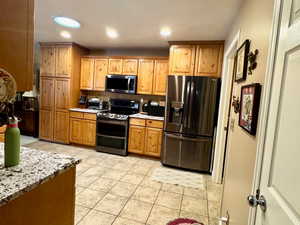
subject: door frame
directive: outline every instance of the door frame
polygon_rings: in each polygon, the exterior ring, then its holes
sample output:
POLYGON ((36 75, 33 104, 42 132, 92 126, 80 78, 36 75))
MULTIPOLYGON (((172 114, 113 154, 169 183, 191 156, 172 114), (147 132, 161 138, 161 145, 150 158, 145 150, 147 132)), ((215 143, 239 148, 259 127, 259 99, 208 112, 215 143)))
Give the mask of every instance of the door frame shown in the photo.
POLYGON ((222 78, 220 98, 218 117, 217 130, 215 147, 214 156, 213 168, 212 173, 212 178, 215 183, 222 183, 223 179, 223 171, 225 160, 226 145, 227 141, 228 125, 229 124, 228 117, 228 113, 230 109, 230 105, 233 86, 232 87, 233 77, 233 73, 232 61, 234 58, 235 52, 238 47, 239 40, 240 36, 240 32, 239 30, 230 44, 224 56, 224 60, 222 72, 222 78), (227 130, 223 129, 227 126, 227 130))
MULTIPOLYGON (((266 75, 264 80, 264 84, 262 90, 262 98, 260 108, 258 128, 257 142, 257 146, 256 150, 257 152, 256 156, 254 172, 252 189, 252 193, 248 193, 255 195, 258 188, 259 190, 261 179, 263 162, 265 142, 266 132, 269 110, 270 110, 269 105, 271 97, 271 92, 273 80, 273 73, 275 68, 275 64, 277 48, 278 39, 280 31, 279 29, 280 23, 282 0, 274 0, 273 13, 271 33, 269 43, 269 47, 267 59, 267 64, 266 75)), ((249 210, 248 225, 255 225, 256 219, 256 212, 257 208, 252 208, 249 210)))

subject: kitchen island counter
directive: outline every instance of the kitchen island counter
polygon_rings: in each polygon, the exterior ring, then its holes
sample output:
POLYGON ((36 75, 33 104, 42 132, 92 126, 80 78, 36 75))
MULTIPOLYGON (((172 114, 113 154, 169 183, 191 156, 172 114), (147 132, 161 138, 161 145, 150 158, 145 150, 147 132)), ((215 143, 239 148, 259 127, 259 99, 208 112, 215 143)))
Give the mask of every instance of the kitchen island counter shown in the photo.
POLYGON ((24 147, 21 147, 21 153, 20 157, 21 161, 19 165, 14 167, 6 168, 4 166, 4 145, 5 144, 1 143, 0 148, 0 207, 15 199, 24 194, 34 189, 43 183, 47 182, 49 180, 53 179, 57 176, 70 168, 75 167, 81 160, 67 155, 66 155, 41 151, 24 147))

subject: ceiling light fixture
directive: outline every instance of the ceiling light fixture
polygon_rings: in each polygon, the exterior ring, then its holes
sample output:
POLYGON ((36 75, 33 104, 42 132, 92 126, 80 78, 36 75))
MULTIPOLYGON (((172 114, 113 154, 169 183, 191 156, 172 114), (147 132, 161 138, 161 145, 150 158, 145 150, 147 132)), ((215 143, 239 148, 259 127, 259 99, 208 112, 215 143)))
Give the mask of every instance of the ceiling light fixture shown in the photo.
POLYGON ((106 28, 106 32, 107 36, 113 39, 117 38, 119 35, 117 31, 118 30, 113 29, 115 28, 108 28, 110 27, 106 28))
POLYGON ((67 31, 63 31, 59 34, 64 38, 69 39, 71 38, 71 34, 67 31))
POLYGON ((161 28, 160 32, 161 36, 166 37, 170 36, 172 32, 170 28, 168 27, 164 27, 162 28, 161 28))
POLYGON ((73 28, 77 29, 80 28, 81 24, 76 20, 68 17, 55 16, 57 17, 53 17, 53 19, 55 23, 64 27, 73 28))

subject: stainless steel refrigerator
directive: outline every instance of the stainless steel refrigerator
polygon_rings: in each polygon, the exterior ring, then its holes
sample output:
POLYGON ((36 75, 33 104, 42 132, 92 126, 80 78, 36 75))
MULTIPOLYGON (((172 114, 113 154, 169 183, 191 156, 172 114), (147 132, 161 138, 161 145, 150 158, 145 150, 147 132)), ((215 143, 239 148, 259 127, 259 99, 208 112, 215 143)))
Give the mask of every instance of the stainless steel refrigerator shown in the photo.
POLYGON ((167 89, 165 118, 164 129, 163 146, 161 158, 162 163, 165 165, 205 172, 211 172, 211 166, 213 146, 214 137, 214 133, 216 125, 219 96, 220 79, 208 77, 190 76, 177 76, 169 75, 167 89))

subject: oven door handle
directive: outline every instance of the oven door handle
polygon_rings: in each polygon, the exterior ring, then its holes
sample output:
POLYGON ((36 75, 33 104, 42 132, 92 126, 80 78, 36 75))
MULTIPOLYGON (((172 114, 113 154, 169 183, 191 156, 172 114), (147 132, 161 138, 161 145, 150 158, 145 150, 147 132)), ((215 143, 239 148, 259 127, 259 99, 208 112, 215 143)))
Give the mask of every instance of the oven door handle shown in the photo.
POLYGON ((97 123, 104 123, 109 124, 124 125, 125 126, 127 122, 128 121, 123 120, 125 121, 117 120, 107 120, 97 119, 97 123))

